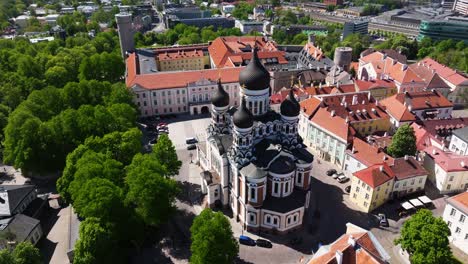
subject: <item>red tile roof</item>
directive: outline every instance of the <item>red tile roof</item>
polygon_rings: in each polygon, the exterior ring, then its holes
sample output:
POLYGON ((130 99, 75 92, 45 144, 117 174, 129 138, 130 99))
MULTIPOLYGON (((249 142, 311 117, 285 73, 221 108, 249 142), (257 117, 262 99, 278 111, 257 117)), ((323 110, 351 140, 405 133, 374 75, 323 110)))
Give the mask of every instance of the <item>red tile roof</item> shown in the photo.
POLYGON ((379 163, 367 168, 353 173, 353 175, 373 188, 375 188, 381 185, 394 178, 395 176, 394 172, 392 170, 387 163, 383 162, 379 163))
POLYGON ((423 150, 429 156, 446 172, 463 171, 468 171, 468 156, 463 156, 452 152, 444 151, 440 150, 440 149, 433 146, 430 146, 423 150))
POLYGON ((445 119, 427 120, 417 121, 411 125, 415 132, 417 149, 420 151, 431 145, 431 140, 437 141, 440 144, 446 144, 446 138, 451 135, 452 131, 456 129, 462 128, 468 125, 468 118, 454 118, 450 119, 445 119))
POLYGON ((443 78, 449 82, 456 86, 463 84, 468 84, 468 77, 463 74, 452 69, 430 58, 426 58, 418 62, 427 67, 431 69, 432 69, 443 78))
POLYGON ((307 264, 325 264, 338 263, 336 259, 336 252, 338 251, 343 254, 341 264, 371 264, 381 263, 384 261, 378 251, 368 232, 355 232, 357 233, 346 234, 337 239, 336 241, 329 245, 329 248, 327 252, 321 255, 310 260, 307 264), (350 238, 355 240, 356 245, 354 248, 348 241, 350 238))
POLYGON ((411 106, 412 110, 417 110, 437 108, 453 107, 453 104, 445 97, 441 93, 437 91, 424 91, 420 92, 412 92, 397 94, 395 99, 403 105, 406 101, 408 106, 411 106))
POLYGON ((381 163, 385 161, 392 165, 394 159, 390 156, 389 156, 379 148, 372 146, 366 142, 356 137, 355 136, 351 149, 347 149, 347 153, 363 164, 368 167, 378 163, 381 163))
POLYGON ((319 61, 326 56, 323 52, 321 48, 316 47, 312 44, 307 42, 304 48, 315 60, 319 61))
POLYGON ((396 86, 394 82, 390 80, 384 80, 379 79, 375 80, 368 81, 362 80, 355 80, 355 86, 359 88, 359 91, 363 91, 381 88, 396 88, 396 86))
POLYGON ((157 60, 162 61, 166 61, 182 59, 196 58, 200 58, 204 56, 203 51, 199 49, 194 49, 192 50, 181 50, 183 51, 178 50, 162 52, 157 54, 157 60))
POLYGON ((137 76, 138 68, 137 70, 138 65, 137 61, 138 59, 136 55, 136 53, 132 53, 127 57, 126 62, 126 68, 127 72, 126 81, 127 87, 129 87, 129 84, 133 82, 137 76))
POLYGON ((300 105, 303 112, 310 118, 320 106, 321 102, 320 100, 314 97, 307 99, 300 102, 300 105))
POLYGON ((468 191, 463 192, 448 199, 447 198, 447 202, 463 212, 465 213, 463 214, 468 214, 468 191))
POLYGON ((339 138, 343 139, 346 142, 350 142, 355 134, 355 130, 346 122, 344 118, 336 115, 332 116, 332 114, 324 107, 320 107, 317 111, 313 116, 311 120, 312 122, 331 133, 332 133, 339 138))
POLYGON ((285 57, 285 52, 278 50, 275 43, 271 41, 265 41, 265 39, 261 37, 249 36, 245 36, 241 37, 219 37, 211 43, 208 49, 209 53, 214 64, 217 68, 236 66, 232 63, 235 62, 240 63, 245 60, 250 60, 251 56, 251 51, 244 51, 241 49, 247 48, 251 49, 256 45, 259 49, 258 55, 260 59, 276 58, 279 64, 286 64, 288 63, 285 57))
POLYGON ((407 157, 406 159, 404 158, 400 158, 394 159, 394 162, 391 168, 397 180, 401 180, 419 176, 427 175, 428 173, 420 163, 413 157, 407 157))
POLYGON ((384 99, 380 101, 380 104, 384 106, 386 111, 394 118, 398 121, 402 122, 407 121, 415 121, 416 117, 408 110, 406 106, 401 103, 397 100, 397 95, 395 95, 384 99))
POLYGON ((190 83, 203 79, 216 80, 221 77, 222 83, 234 83, 238 82, 239 74, 244 67, 238 67, 234 68, 227 68, 217 69, 201 70, 178 72, 162 72, 149 74, 137 75, 133 78, 131 78, 129 73, 126 82, 127 87, 131 87, 137 85, 145 89, 150 89, 150 90, 182 87, 186 87, 190 83))

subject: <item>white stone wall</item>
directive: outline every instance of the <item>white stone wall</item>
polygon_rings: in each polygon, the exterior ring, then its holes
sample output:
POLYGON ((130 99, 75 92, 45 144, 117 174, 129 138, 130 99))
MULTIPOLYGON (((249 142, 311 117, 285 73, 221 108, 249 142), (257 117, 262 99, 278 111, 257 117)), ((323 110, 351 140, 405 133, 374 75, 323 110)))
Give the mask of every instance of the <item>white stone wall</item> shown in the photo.
POLYGON ((468 215, 454 207, 450 204, 447 203, 446 207, 445 207, 443 215, 443 219, 447 224, 451 232, 451 236, 449 238, 450 241, 461 250, 468 254, 468 215))
POLYGON ((449 150, 458 154, 461 155, 467 156, 468 154, 468 143, 464 141, 455 135, 452 135, 451 140, 449 146, 449 150))

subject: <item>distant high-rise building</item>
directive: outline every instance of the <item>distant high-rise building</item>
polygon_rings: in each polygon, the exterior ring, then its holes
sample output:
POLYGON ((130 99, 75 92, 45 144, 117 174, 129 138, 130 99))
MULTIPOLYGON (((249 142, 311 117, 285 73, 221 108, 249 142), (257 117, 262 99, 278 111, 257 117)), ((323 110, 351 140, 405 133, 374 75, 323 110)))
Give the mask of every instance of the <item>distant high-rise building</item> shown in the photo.
POLYGON ((463 15, 468 15, 468 0, 455 0, 455 2, 453 6, 453 10, 458 12, 463 15))
POLYGON ((422 40, 424 37, 428 37, 434 40, 440 41, 441 40, 452 39, 456 41, 462 40, 468 44, 468 22, 439 20, 435 20, 431 21, 422 21, 420 25, 418 40, 422 40))
POLYGON ((133 52, 135 48, 134 39, 134 34, 132 26, 132 15, 128 13, 120 13, 115 15, 116 21, 118 27, 118 31, 120 42, 122 56, 125 58, 127 52, 133 52))
POLYGON ((345 39, 348 35, 353 34, 360 33, 358 34, 367 35, 368 33, 368 21, 362 20, 355 20, 357 21, 345 22, 343 32, 343 39, 345 39))

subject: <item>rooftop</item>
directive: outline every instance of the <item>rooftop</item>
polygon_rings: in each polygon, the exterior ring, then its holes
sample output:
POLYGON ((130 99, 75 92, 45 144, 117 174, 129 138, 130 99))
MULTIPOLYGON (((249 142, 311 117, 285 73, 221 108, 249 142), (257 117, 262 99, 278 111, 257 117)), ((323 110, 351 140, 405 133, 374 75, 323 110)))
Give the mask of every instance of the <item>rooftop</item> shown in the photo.
POLYGON ((449 139, 452 134, 452 131, 468 126, 468 118, 453 118, 451 119, 445 119, 423 120, 419 120, 411 124, 415 132, 418 150, 422 151, 426 147, 432 144, 427 140, 435 140, 443 144, 447 144, 449 139))
POLYGON ((456 130, 455 130, 451 133, 456 136, 462 140, 466 142, 468 142, 468 128, 466 125, 464 128, 460 128, 456 130))
POLYGON ((451 152, 447 151, 443 151, 438 148, 433 146, 428 147, 423 150, 428 156, 434 159, 435 163, 440 166, 443 170, 447 172, 464 171, 468 171, 468 156, 464 156, 451 152))
POLYGON ((393 157, 389 156, 383 151, 379 148, 372 146, 366 142, 356 137, 353 140, 352 148, 347 150, 347 153, 363 164, 368 167, 373 165, 379 163, 386 161, 390 164, 393 163, 393 157))
POLYGON ((362 170, 353 173, 353 175, 373 188, 375 188, 389 181, 395 177, 394 173, 387 163, 384 162, 376 164, 372 166, 362 170))
POLYGON ((403 158, 399 158, 395 159, 393 165, 391 166, 391 170, 393 171, 395 176, 397 180, 401 180, 408 179, 408 178, 420 176, 427 175, 428 173, 420 163, 413 157, 405 157, 403 158))
MULTIPOLYGON (((14 241, 20 242, 24 242, 26 239, 37 226, 40 225, 40 221, 38 220, 22 214, 18 214, 10 218, 6 219, 2 219, 0 223, 0 235, 8 231, 14 233, 16 237, 14 241)), ((5 248, 4 241, 0 242, 0 248, 5 248)))
POLYGON ((307 191, 305 190, 295 189, 289 196, 285 197, 278 198, 276 197, 270 196, 264 201, 262 209, 269 210, 276 212, 283 213, 287 213, 300 208, 304 207, 305 201, 306 201, 307 191))
POLYGON ((311 119, 311 122, 323 129, 333 134, 338 138, 346 142, 351 141, 356 132, 346 121, 345 119, 339 116, 335 115, 332 116, 330 112, 324 107, 320 107, 311 119))
POLYGON ((464 192, 447 199, 447 203, 451 204, 453 206, 465 214, 467 214, 468 216, 468 191, 466 191, 464 192))
POLYGON ((433 70, 444 79, 452 84, 457 86, 462 84, 467 85, 468 83, 468 77, 464 74, 450 68, 445 65, 441 64, 434 60, 430 58, 426 58, 422 60, 419 63, 433 70))

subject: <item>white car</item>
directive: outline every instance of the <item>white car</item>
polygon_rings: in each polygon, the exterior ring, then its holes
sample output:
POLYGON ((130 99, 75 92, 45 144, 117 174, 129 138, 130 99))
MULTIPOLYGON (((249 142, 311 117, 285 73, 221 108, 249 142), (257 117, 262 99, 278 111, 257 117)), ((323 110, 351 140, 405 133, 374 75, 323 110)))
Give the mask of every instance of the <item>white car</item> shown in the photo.
POLYGON ((337 179, 339 183, 344 183, 350 180, 349 179, 349 178, 343 175, 342 175, 337 178, 337 179))

